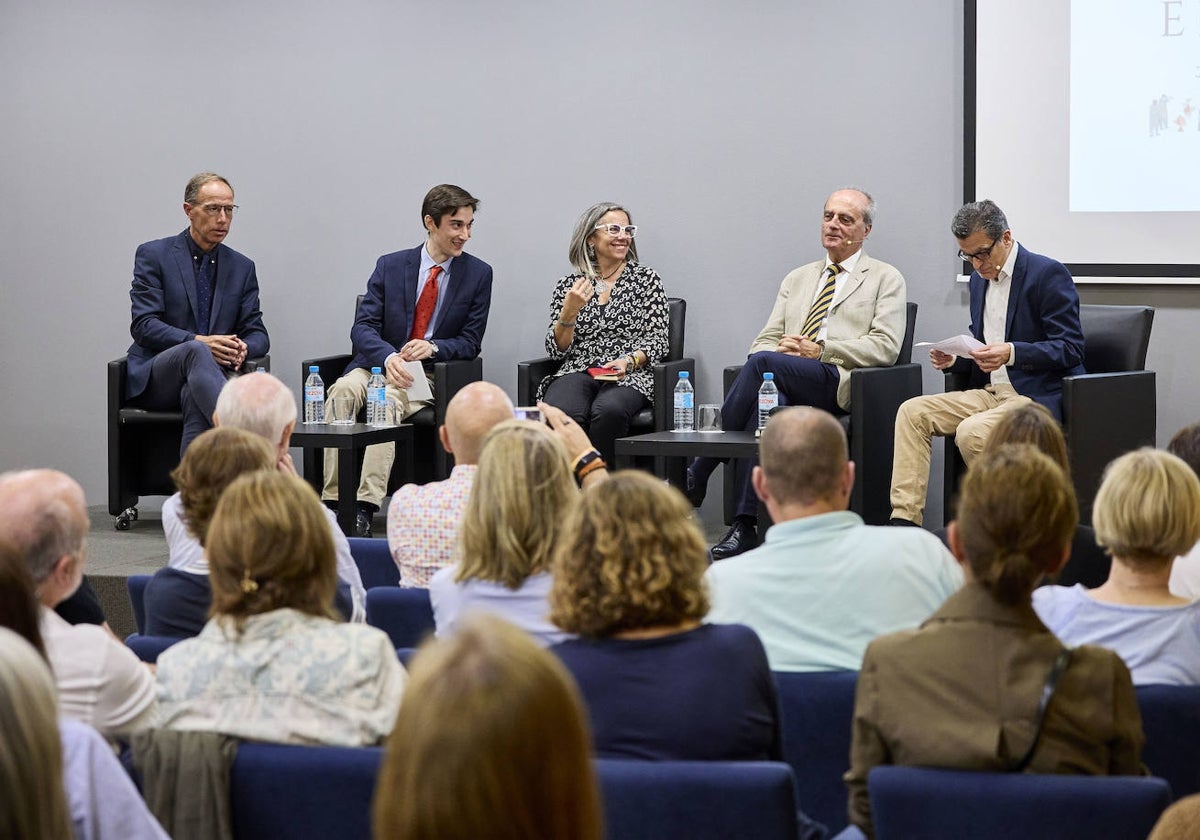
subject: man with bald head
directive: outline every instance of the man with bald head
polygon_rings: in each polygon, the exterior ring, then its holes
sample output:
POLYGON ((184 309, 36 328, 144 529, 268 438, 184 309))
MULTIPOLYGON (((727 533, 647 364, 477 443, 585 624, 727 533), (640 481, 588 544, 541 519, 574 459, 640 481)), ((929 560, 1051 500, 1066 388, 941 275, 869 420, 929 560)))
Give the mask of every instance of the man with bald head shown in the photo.
POLYGON ((400 584, 407 587, 426 587, 436 571, 451 564, 457 532, 476 471, 476 467, 486 434, 499 423, 514 418, 514 406, 503 390, 491 383, 475 382, 464 387, 452 398, 447 408, 446 422, 438 431, 443 447, 455 457, 455 465, 448 479, 423 485, 405 484, 393 494, 387 517, 389 546, 400 573, 400 584))
POLYGON ((878 635, 917 626, 963 583, 957 563, 938 539, 924 530, 869 526, 847 507, 855 475, 841 424, 830 413, 806 406, 783 409, 772 416, 761 436, 760 465, 753 468, 752 485, 774 520, 762 547, 712 565, 707 573, 712 606, 707 619, 715 623, 743 623, 755 629, 764 644, 772 671, 858 670, 867 644, 878 635))
POLYGON ((147 727, 153 719, 156 705, 155 683, 150 671, 132 652, 101 627, 88 624, 70 625, 53 611, 53 607, 70 596, 80 584, 86 559, 86 537, 89 526, 83 489, 68 475, 54 470, 30 470, 0 474, 0 534, 15 544, 24 556, 32 576, 40 606, 40 631, 56 681, 62 715, 89 724, 108 737, 147 727))

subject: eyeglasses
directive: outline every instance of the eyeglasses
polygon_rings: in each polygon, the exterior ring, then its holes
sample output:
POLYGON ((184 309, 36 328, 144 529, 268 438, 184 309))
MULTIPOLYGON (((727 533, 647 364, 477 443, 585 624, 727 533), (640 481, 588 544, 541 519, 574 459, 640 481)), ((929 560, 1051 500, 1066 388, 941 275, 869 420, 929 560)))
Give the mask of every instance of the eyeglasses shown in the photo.
POLYGON ((637 225, 631 225, 623 226, 613 223, 606 224, 602 223, 595 225, 595 230, 602 230, 613 237, 619 236, 622 232, 631 238, 635 237, 638 229, 637 225))
POLYGON ((969 254, 960 249, 957 251, 957 255, 962 261, 980 262, 988 258, 1000 239, 995 239, 987 248, 972 254, 969 254))
POLYGON ((215 217, 223 213, 232 218, 239 205, 226 205, 209 203, 209 204, 198 205, 207 215, 215 217))

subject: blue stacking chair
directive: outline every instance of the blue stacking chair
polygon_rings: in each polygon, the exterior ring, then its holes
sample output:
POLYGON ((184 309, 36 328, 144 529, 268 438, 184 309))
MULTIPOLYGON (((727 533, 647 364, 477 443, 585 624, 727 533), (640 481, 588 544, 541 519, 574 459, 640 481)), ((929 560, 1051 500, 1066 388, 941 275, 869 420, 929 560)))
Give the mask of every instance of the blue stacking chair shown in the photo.
POLYGON ((848 769, 857 671, 832 671, 797 673, 775 672, 781 708, 784 759, 792 766, 796 778, 798 806, 803 812, 835 832, 847 824, 847 793, 842 774, 848 769))
POLYGON ((1154 775, 1166 779, 1176 799, 1200 792, 1200 686, 1145 685, 1136 687, 1136 691, 1146 739, 1142 755, 1143 761, 1154 775))
POLYGON ((1168 782, 1154 777, 1051 775, 884 766, 874 768, 867 778, 876 840, 919 838, 926 840, 1066 840, 1094 840, 1098 838, 1145 838, 1172 799, 1168 782))
POLYGON ((599 759, 594 761, 601 790, 607 840, 660 840, 664 838, 746 838, 750 840, 795 840, 799 834, 792 768, 781 762, 642 761, 599 759))
POLYGON ((381 539, 348 537, 351 554, 359 570, 364 589, 381 586, 399 586, 399 573, 386 540, 381 539))
POLYGON ((146 619, 144 601, 144 592, 152 576, 143 574, 131 575, 127 578, 127 589, 133 612, 137 632, 140 634, 145 632, 146 619))
POLYGON ((125 644, 136 654, 141 661, 149 663, 156 663, 158 658, 161 653, 183 639, 177 637, 157 636, 135 633, 129 635, 125 640, 125 644))
POLYGON ((396 648, 416 648, 435 628, 434 619, 428 590, 424 589, 393 587, 368 588, 366 602, 366 623, 385 631, 396 648))

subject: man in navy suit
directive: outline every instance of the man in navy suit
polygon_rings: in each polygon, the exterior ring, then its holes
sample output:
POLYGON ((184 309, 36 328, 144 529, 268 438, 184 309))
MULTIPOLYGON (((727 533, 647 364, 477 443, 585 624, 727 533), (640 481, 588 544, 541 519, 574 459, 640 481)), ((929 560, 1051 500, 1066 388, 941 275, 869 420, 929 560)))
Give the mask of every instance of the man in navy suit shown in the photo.
MULTIPOLYGON (((407 390, 415 380, 403 363, 417 361, 427 364, 437 361, 477 358, 489 315, 493 274, 491 266, 463 251, 471 235, 474 213, 479 201, 460 187, 445 184, 433 187, 423 201, 421 216, 427 235, 424 245, 379 257, 351 331, 354 355, 344 374, 329 388, 328 399, 351 398, 356 413, 366 400, 370 368, 378 365, 387 376, 387 401, 399 405, 405 419, 431 403, 410 398, 407 390)), ((372 516, 382 502, 395 451, 394 443, 366 447, 357 497, 356 536, 371 536, 372 516)), ((326 450, 324 500, 337 500, 337 451, 326 450)))
POLYGON ((1079 300, 1072 277, 1060 262, 1025 250, 1014 240, 1005 215, 993 201, 987 200, 966 204, 956 213, 951 228, 960 248, 958 256, 975 267, 969 281, 971 334, 985 345, 964 358, 931 349, 931 362, 936 369, 968 373, 971 389, 909 399, 897 414, 891 494, 893 524, 920 524, 926 499, 932 435, 953 435, 968 467, 982 449, 989 433, 1004 412, 1036 400, 1061 420, 1062 376, 1083 374, 1084 338, 1079 318, 1079 300))
POLYGON ((183 209, 189 220, 189 228, 176 236, 144 243, 137 249, 131 290, 133 343, 128 350, 126 397, 132 405, 155 410, 182 410, 184 421, 181 454, 195 437, 210 427, 217 398, 227 379, 241 371, 247 358, 263 357, 269 350, 269 338, 260 312, 258 284, 253 261, 224 245, 236 208, 233 189, 223 176, 207 172, 192 177, 185 189, 183 209))

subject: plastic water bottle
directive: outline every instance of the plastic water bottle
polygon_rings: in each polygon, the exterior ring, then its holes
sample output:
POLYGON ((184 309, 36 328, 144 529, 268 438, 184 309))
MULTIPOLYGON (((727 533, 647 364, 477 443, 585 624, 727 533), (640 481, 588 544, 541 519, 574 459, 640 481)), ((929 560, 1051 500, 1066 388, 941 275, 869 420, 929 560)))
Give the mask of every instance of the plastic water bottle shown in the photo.
POLYGON ((384 425, 386 421, 386 380, 382 373, 381 367, 371 367, 371 373, 367 388, 367 413, 366 420, 369 425, 384 425))
POLYGON ((779 403, 778 389, 774 382, 774 376, 772 372, 764 372, 763 381, 758 393, 758 434, 766 425, 771 411, 777 407, 779 403))
POLYGON ((319 367, 315 365, 309 367, 309 375, 306 380, 304 388, 304 424, 323 424, 325 420, 325 390, 323 382, 319 374, 319 367))
POLYGON ((674 432, 690 432, 695 430, 694 390, 690 381, 689 372, 681 370, 677 384, 674 389, 674 432))

